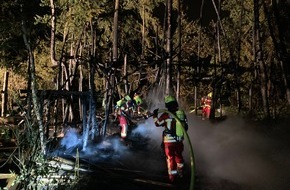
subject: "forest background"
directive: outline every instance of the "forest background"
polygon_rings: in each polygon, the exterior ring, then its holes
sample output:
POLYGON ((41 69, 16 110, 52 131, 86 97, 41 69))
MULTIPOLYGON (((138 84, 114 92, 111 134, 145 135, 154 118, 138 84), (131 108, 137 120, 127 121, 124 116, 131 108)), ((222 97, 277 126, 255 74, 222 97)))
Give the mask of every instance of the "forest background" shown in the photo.
POLYGON ((143 1, 121 1, 119 9, 118 32, 118 39, 114 43, 114 2, 110 1, 87 2, 67 1, 38 1, 26 2, 16 1, 2 2, 1 19, 1 63, 2 77, 5 70, 10 71, 9 94, 11 105, 19 90, 28 88, 30 63, 29 53, 23 39, 24 31, 34 58, 37 89, 63 89, 70 90, 89 89, 89 73, 93 70, 95 89, 103 97, 106 91, 105 83, 107 77, 111 75, 110 70, 114 70, 117 97, 133 91, 138 91, 145 96, 149 87, 161 81, 163 75, 169 74, 172 81, 172 89, 181 101, 189 105, 193 105, 194 89, 198 91, 197 99, 215 89, 216 98, 229 99, 231 103, 241 111, 262 117, 275 118, 283 113, 290 103, 289 84, 289 35, 288 14, 289 6, 288 1, 220 2, 207 2, 201 1, 194 4, 189 1, 172 1, 171 27, 172 39, 168 39, 167 4, 163 1, 143 1), (164 63, 170 55, 172 62, 170 73, 159 72, 166 67, 164 63), (124 61, 127 65, 126 75, 122 72, 124 68, 124 61), (168 53, 168 40, 173 45, 168 53), (118 44, 117 50, 112 46, 118 44), (124 78, 130 82, 123 83, 124 78))
MULTIPOLYGON (((2 116, 14 115, 15 104, 26 110, 27 118, 34 118, 29 114, 35 114, 37 122, 36 127, 39 133, 31 135, 26 147, 35 147, 35 141, 40 141, 40 149, 45 152, 44 138, 43 107, 37 93, 51 90, 72 92, 83 97, 87 91, 90 98, 88 102, 92 115, 96 115, 97 109, 103 108, 107 116, 111 112, 115 102, 126 94, 132 95, 137 91, 149 102, 149 93, 157 87, 166 94, 175 94, 182 107, 188 111, 199 106, 200 98, 212 91, 214 105, 225 105, 229 111, 242 114, 256 120, 285 118, 289 115, 290 95, 289 38, 290 3, 286 0, 272 1, 255 0, 251 1, 206 1, 202 0, 193 2, 189 0, 178 1, 146 0, 135 0, 113 1, 109 0, 89 1, 61 0, 7 1, 1 0, 0 39, 0 51, 1 77, 5 78, 9 75, 7 88, 3 79, 2 104, 7 90, 7 110, 1 110, 2 116), (20 90, 26 90, 27 97, 22 103, 20 90), (34 113, 28 110, 33 105, 34 113)), ((70 93, 71 99, 62 102, 63 120, 73 121, 82 117, 81 108, 74 109, 75 98, 70 93), (74 112, 79 109, 79 116, 74 112)))
POLYGON ((229 100, 238 112, 250 113, 259 118, 275 118, 286 112, 290 102, 289 83, 289 27, 288 23, 289 17, 289 3, 285 1, 263 1, 246 2, 242 1, 228 2, 209 2, 199 1, 194 4, 189 1, 169 1, 172 5, 170 30, 168 26, 168 2, 160 1, 121 1, 119 7, 119 15, 117 24, 118 38, 114 39, 114 12, 115 2, 105 0, 96 2, 62 1, 16 1, 2 2, 1 19, 1 73, 3 77, 5 71, 10 71, 9 86, 9 102, 10 108, 18 95, 20 89, 29 89, 31 77, 31 55, 35 64, 35 72, 37 89, 60 89, 85 91, 90 88, 89 80, 93 79, 96 92, 100 92, 99 96, 105 97, 107 80, 113 73, 116 84, 108 84, 114 87, 115 100, 119 98, 126 93, 138 92, 145 96, 150 88, 157 83, 162 84, 162 77, 168 73, 172 82, 172 89, 180 101, 188 105, 193 105, 194 101, 214 90, 215 99, 229 100), (170 56, 170 71, 164 71, 168 65, 167 60, 170 56), (172 38, 168 39, 168 31, 171 31, 172 38), (23 33, 26 37, 27 45, 23 39, 23 33), (127 73, 122 72, 126 66, 127 73), (31 52, 26 49, 28 44, 31 52), (168 44, 173 47, 168 48, 168 44))

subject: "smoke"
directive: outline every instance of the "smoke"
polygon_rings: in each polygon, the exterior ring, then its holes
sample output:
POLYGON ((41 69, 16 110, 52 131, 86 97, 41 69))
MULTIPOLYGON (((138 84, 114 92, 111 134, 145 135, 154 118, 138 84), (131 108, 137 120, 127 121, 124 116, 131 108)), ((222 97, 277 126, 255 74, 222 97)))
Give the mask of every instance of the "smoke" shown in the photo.
POLYGON ((160 109, 165 107, 164 102, 164 88, 163 86, 159 86, 150 90, 149 92, 145 98, 146 102, 148 106, 148 110, 151 111, 152 111, 157 108, 159 108, 160 109))
POLYGON ((62 139, 60 143, 60 147, 51 154, 55 155, 67 157, 75 157, 77 148, 79 153, 80 158, 94 164, 101 163, 118 164, 124 167, 146 171, 150 170, 159 171, 166 170, 163 163, 160 164, 161 154, 161 150, 160 146, 161 142, 162 128, 157 128, 153 122, 152 118, 139 122, 136 128, 131 132, 129 138, 128 136, 129 141, 122 141, 119 135, 115 135, 109 136, 101 141, 97 142, 88 141, 88 144, 85 150, 83 150, 83 140, 81 135, 78 130, 71 128, 66 131, 65 135, 62 139), (159 167, 155 167, 159 165, 159 167))
MULTIPOLYGON (((105 162, 112 164, 118 163, 124 167, 133 168, 146 171, 151 170, 155 172, 162 171, 166 171, 164 164, 165 160, 162 156, 161 148, 160 148, 163 128, 157 128, 153 122, 152 118, 148 119, 143 121, 142 120, 137 123, 137 127, 133 129, 129 137, 129 142, 122 141, 119 135, 108 136, 100 142, 94 142, 88 141, 88 145, 84 151, 83 146, 83 139, 78 130, 71 128, 66 131, 65 135, 61 141, 61 147, 56 150, 53 154, 56 154, 60 156, 70 156, 75 157, 77 147, 79 150, 79 155, 81 159, 94 163, 100 162, 104 163, 105 162)), ((148 104, 148 110, 152 112, 155 108, 164 108, 163 91, 159 88, 153 91, 145 98, 148 104)))
MULTIPOLYGON (((290 188, 290 184, 288 181, 290 174, 290 159, 289 161, 290 151, 283 139, 272 138, 264 133, 255 131, 255 126, 246 122, 241 118, 235 117, 230 117, 226 120, 219 123, 212 123, 208 121, 203 121, 193 115, 188 115, 189 123, 189 128, 188 132, 194 151, 197 175, 204 176, 207 178, 225 180, 246 186, 252 189, 275 190, 285 190, 290 188)), ((189 145, 185 143, 185 157, 189 164, 189 153, 188 149, 189 145)))
POLYGON ((119 158, 119 162, 121 163, 123 167, 128 168, 131 170, 137 170, 143 173, 146 173, 152 175, 156 174, 157 175, 165 171, 165 175, 167 171, 165 159, 162 156, 162 151, 160 146, 162 139, 162 128, 157 128, 153 122, 154 121, 150 118, 139 124, 137 128, 132 132, 133 137, 130 138, 138 137, 142 137, 139 143, 142 142, 142 138, 145 143, 140 146, 131 148, 127 151, 119 158))
POLYGON ((77 131, 77 129, 71 128, 67 130, 65 135, 61 141, 61 146, 65 148, 65 149, 69 149, 77 146, 81 144, 82 142, 82 141, 81 137, 77 131))
POLYGON ((89 141, 86 148, 83 150, 83 137, 80 133, 78 129, 73 128, 69 128, 60 142, 60 146, 49 154, 52 156, 71 157, 75 157, 78 149, 79 157, 82 159, 86 160, 90 162, 106 162, 118 157, 122 156, 122 154, 128 150, 128 148, 125 143, 121 141, 119 136, 116 135, 108 138, 106 138, 99 142, 89 141))

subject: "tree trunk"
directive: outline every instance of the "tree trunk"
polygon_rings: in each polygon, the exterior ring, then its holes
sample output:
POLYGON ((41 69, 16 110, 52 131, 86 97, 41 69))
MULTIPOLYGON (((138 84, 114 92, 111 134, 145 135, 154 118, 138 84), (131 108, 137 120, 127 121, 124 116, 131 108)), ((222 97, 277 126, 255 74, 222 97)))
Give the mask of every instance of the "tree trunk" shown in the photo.
MULTIPOLYGON (((83 81, 82 66, 80 66, 80 72, 79 83, 78 81, 79 86, 78 90, 81 92, 83 91, 83 87, 82 85, 83 81)), ((82 105, 84 101, 81 99, 84 97, 79 97, 79 107, 80 111, 79 109, 80 120, 84 119, 82 118, 83 114, 83 109, 82 105)))
POLYGON ((113 63, 116 63, 118 60, 118 20, 119 4, 119 0, 115 0, 115 6, 114 15, 113 32, 113 63))
POLYGON ((280 16, 281 18, 279 11, 277 7, 277 2, 272 0, 272 5, 274 16, 274 20, 272 20, 272 16, 267 9, 266 3, 263 0, 263 4, 264 12, 267 18, 270 34, 275 48, 275 52, 279 61, 282 72, 282 77, 286 91, 286 98, 288 102, 289 106, 290 104, 290 91, 289 80, 287 80, 287 77, 289 68, 287 64, 287 49, 285 43, 284 44, 285 38, 283 33, 282 24, 281 22, 280 24, 280 16))
MULTIPOLYGON (((204 0, 202 0, 200 8, 200 15, 199 19, 200 25, 198 33, 198 51, 197 64, 196 68, 195 75, 199 75, 194 78, 200 77, 200 59, 201 43, 202 27, 203 8, 204 6, 204 0)), ((197 116, 198 112, 198 108, 197 105, 198 107, 197 99, 198 97, 197 96, 198 86, 196 82, 195 81, 194 91, 194 95, 195 93, 194 98, 195 98, 194 101, 194 105, 195 113, 197 116)))
MULTIPOLYGON (((83 67, 81 63, 80 65, 79 73, 78 86, 78 91, 82 92, 83 90, 83 67)), ((84 118, 83 117, 83 112, 84 112, 82 104, 84 104, 84 102, 83 97, 79 97, 79 110, 80 120, 86 119, 84 118)), ((82 53, 82 46, 80 48, 80 52, 79 54, 81 57, 82 53)))
POLYGON ((264 113, 266 114, 266 117, 270 117, 270 113, 268 96, 267 87, 268 79, 266 71, 266 67, 265 63, 263 59, 262 47, 262 43, 260 37, 260 33, 259 10, 260 6, 259 4, 259 0, 254 0, 254 19, 255 27, 254 27, 256 39, 256 52, 255 62, 258 63, 259 67, 260 80, 261 84, 261 91, 263 106, 264 113))
POLYGON ((55 5, 54 0, 50 0, 51 12, 51 39, 50 50, 51 62, 53 66, 56 66, 57 64, 55 53, 55 32, 56 22, 55 9, 55 5))
POLYGON ((92 133, 91 134, 91 139, 93 140, 95 136, 95 133, 99 133, 97 126, 96 115, 96 93, 94 81, 95 79, 94 74, 95 76, 95 68, 94 64, 91 59, 90 64, 90 75, 89 79, 90 93, 90 113, 92 133))
POLYGON ((129 92, 128 82, 127 77, 128 79, 127 74, 127 53, 124 57, 124 68, 123 72, 124 82, 125 89, 123 90, 125 90, 125 94, 128 94, 129 92))
POLYGON ((171 19, 172 5, 172 0, 167 0, 167 36, 166 41, 167 39, 166 48, 166 55, 167 53, 166 62, 166 73, 165 71, 166 77, 166 85, 165 94, 167 94, 167 95, 171 93, 171 74, 172 56, 172 34, 171 23, 172 17, 171 19))
POLYGON ((241 1, 241 12, 239 24, 239 28, 238 43, 238 53, 237 60, 235 66, 235 79, 237 94, 238 112, 239 114, 241 111, 242 107, 241 98, 240 81, 239 82, 240 74, 239 75, 238 70, 240 62, 241 45, 242 27, 242 23, 244 16, 244 8, 243 1, 241 1))
POLYGON ((89 80, 90 92, 90 106, 91 124, 92 131, 91 136, 91 140, 94 140, 95 134, 96 133, 98 134, 99 132, 97 127, 96 114, 96 90, 94 80, 95 82, 95 72, 96 64, 95 66, 96 54, 96 48, 95 50, 96 44, 96 33, 93 27, 92 21, 90 21, 91 37, 91 41, 92 45, 91 50, 91 56, 89 64, 90 74, 89 80))
MULTIPOLYGON (((89 137, 90 124, 91 120, 91 116, 90 112, 87 116, 87 111, 85 106, 84 110, 85 110, 83 118, 84 118, 83 121, 83 145, 82 150, 85 151, 86 151, 87 146, 89 137)), ((90 104, 89 102, 89 106, 91 106, 91 102, 90 104)), ((90 102, 90 100, 88 101, 90 102)))
POLYGON ((7 70, 4 75, 3 89, 2 96, 2 102, 1 117, 6 117, 7 111, 7 107, 8 91, 8 85, 9 73, 7 70))
POLYGON ((41 151, 44 155, 46 153, 44 139, 44 132, 42 115, 40 106, 39 99, 37 95, 37 85, 35 69, 35 65, 33 52, 29 43, 29 41, 27 38, 27 32, 26 28, 23 23, 25 22, 23 21, 22 20, 23 39, 26 47, 28 51, 29 59, 29 64, 31 65, 30 69, 31 69, 29 74, 31 75, 31 79, 32 97, 33 105, 34 113, 35 113, 38 125, 39 133, 40 145, 41 151))
POLYGON ((178 34, 178 57, 177 55, 178 62, 177 75, 176 92, 176 96, 177 100, 180 100, 180 83, 181 67, 181 12, 180 8, 181 10, 180 0, 177 0, 178 22, 178 26, 177 30, 178 34))
POLYGON ((141 58, 143 61, 145 54, 145 9, 144 5, 142 6, 143 12, 142 10, 143 14, 142 27, 142 49, 141 58))

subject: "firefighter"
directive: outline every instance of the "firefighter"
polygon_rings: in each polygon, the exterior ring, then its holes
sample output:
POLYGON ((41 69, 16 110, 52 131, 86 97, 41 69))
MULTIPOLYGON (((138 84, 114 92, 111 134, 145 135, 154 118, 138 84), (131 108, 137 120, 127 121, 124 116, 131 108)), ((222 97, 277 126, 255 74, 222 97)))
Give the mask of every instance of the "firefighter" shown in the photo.
POLYGON ((134 102, 129 95, 125 95, 124 100, 125 98, 126 106, 126 112, 128 116, 132 117, 134 112, 134 106, 135 108, 134 102))
POLYGON ((121 134, 120 132, 121 138, 122 140, 126 139, 128 135, 128 127, 129 129, 127 117, 129 116, 131 109, 131 104, 132 104, 130 96, 126 95, 118 101, 117 102, 115 108, 115 117, 118 119, 120 128, 121 130, 121 134))
POLYGON ((143 101, 139 94, 137 93, 135 93, 134 95, 134 99, 133 97, 136 106, 136 110, 138 115, 142 114, 141 113, 141 109, 144 109, 142 108, 143 102, 143 101))
POLYGON ((208 119, 210 116, 211 105, 212 97, 212 93, 210 92, 207 96, 202 99, 203 108, 202 109, 202 119, 204 120, 206 118, 208 119))
MULTIPOLYGON (((165 152, 167 165, 169 181, 172 183, 176 180, 177 176, 182 177, 183 177, 184 160, 182 155, 184 147, 183 142, 183 137, 181 136, 177 136, 176 131, 177 133, 177 129, 176 127, 178 126, 176 120, 172 115, 166 112, 162 113, 159 118, 158 115, 158 109, 153 110, 153 119, 156 126, 157 127, 164 127, 164 130, 162 136, 163 137, 164 151, 165 152)), ((176 112, 177 114, 179 110, 178 108, 178 104, 174 96, 169 95, 165 97, 165 105, 169 112, 176 115, 176 112)), ((185 123, 186 121, 187 123, 185 114, 182 116, 185 123)))

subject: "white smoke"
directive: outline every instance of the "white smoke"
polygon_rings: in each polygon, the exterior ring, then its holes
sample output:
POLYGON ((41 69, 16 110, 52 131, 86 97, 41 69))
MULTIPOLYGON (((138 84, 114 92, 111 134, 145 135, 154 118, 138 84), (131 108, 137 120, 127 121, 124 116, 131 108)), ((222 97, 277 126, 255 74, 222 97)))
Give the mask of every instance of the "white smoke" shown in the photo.
MULTIPOLYGON (((283 190, 290 189, 290 184, 288 181, 290 174, 290 162, 289 158, 290 154, 289 148, 285 145, 276 139, 271 138, 263 133, 254 132, 254 125, 252 126, 241 118, 232 116, 225 120, 218 123, 212 123, 208 121, 203 121, 199 118, 192 115, 188 115, 189 121, 189 128, 188 132, 194 150, 196 169, 197 167, 197 175, 204 176, 215 179, 227 180, 234 183, 244 185, 252 188, 252 189, 275 190, 283 190)), ((188 151, 185 149, 186 158, 189 159, 188 151)), ((190 146, 185 145, 186 149, 190 146)))
POLYGON ((82 141, 81 137, 76 129, 72 128, 71 128, 66 131, 65 135, 61 141, 61 146, 65 148, 65 149, 69 149, 77 146, 81 144, 82 142, 82 141))
POLYGON ((165 172, 166 177, 167 173, 165 158, 162 157, 162 150, 160 146, 162 141, 162 133, 163 129, 160 127, 156 127, 151 117, 143 122, 139 124, 137 128, 133 131, 133 135, 141 134, 144 138, 148 140, 144 146, 147 146, 142 148, 142 147, 135 149, 130 149, 123 154, 119 159, 119 162, 125 167, 131 170, 135 170, 152 175, 157 175, 165 172))

